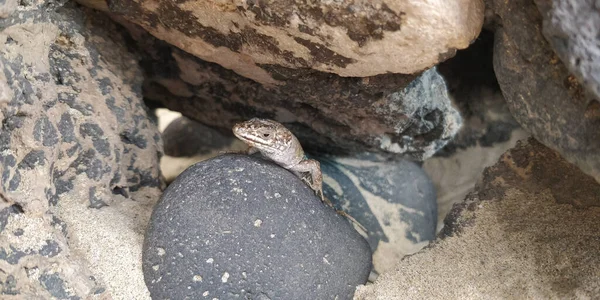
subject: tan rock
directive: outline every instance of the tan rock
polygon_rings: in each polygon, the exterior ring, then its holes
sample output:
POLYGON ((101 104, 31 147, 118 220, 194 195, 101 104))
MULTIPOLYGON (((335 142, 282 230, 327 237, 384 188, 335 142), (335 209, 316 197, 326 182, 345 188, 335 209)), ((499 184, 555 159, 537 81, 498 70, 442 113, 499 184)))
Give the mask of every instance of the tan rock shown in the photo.
POLYGON ((78 6, 58 4, 50 0, 21 7, 21 12, 10 15, 0 33, 0 145, 0 263, 0 299, 149 299, 149 293, 144 283, 141 265, 143 235, 153 206, 161 194, 158 156, 162 148, 159 134, 144 105, 141 93, 142 73, 136 56, 128 52, 118 28, 103 14, 78 6))
POLYGON ((600 257, 597 252, 600 247, 600 186, 596 181, 565 160, 558 153, 531 139, 526 143, 520 143, 501 157, 498 163, 484 172, 484 178, 475 191, 462 203, 456 206, 446 220, 445 236, 428 249, 402 260, 392 272, 382 274, 374 285, 360 287, 354 299, 576 299, 597 299, 600 295, 600 257))
MULTIPOLYGON (((110 1, 109 11, 143 27, 155 36, 204 60, 217 63, 241 75, 266 85, 275 85, 279 84, 263 66, 273 65, 296 69, 311 69, 345 76, 362 77, 388 73, 410 74, 422 71, 454 55, 455 50, 466 48, 479 33, 483 23, 484 3, 480 0, 429 1, 409 0, 386 0, 366 1, 362 0, 326 1, 226 1, 190 1, 177 3, 172 1, 110 1)), ((84 4, 101 7, 96 1, 85 0, 84 4)))
POLYGON ((19 3, 19 1, 15 0, 3 0, 1 1, 0 2, 0 18, 6 18, 10 16, 16 9, 19 3))

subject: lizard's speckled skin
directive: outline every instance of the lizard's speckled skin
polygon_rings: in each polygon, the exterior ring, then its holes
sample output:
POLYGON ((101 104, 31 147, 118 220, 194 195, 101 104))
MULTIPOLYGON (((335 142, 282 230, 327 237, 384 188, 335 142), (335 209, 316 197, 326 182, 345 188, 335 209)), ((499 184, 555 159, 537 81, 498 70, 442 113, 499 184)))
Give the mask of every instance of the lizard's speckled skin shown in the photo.
POLYGON ((247 151, 248 154, 259 152, 264 156, 286 169, 291 171, 304 181, 315 191, 322 201, 326 201, 323 195, 322 188, 322 175, 319 162, 313 159, 307 159, 300 143, 296 137, 283 125, 275 121, 264 119, 254 118, 250 120, 236 124, 233 128, 234 135, 251 147, 247 151), (308 181, 303 175, 303 173, 309 173, 312 181, 308 181))

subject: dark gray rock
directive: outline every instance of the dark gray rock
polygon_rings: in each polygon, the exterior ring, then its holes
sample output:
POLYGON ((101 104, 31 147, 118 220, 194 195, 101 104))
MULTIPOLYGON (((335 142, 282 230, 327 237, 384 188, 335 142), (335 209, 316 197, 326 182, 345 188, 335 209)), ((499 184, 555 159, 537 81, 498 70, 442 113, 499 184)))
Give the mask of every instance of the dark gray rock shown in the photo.
POLYGON ((176 157, 191 156, 208 153, 215 150, 224 148, 232 144, 235 139, 234 137, 224 135, 223 133, 199 123, 186 117, 179 117, 171 122, 164 130, 162 134, 165 155, 176 157))
POLYGON ((391 268, 404 256, 418 250, 428 242, 435 239, 437 221, 438 217, 437 212, 436 191, 431 181, 421 168, 414 163, 406 160, 401 160, 381 162, 372 155, 365 154, 353 157, 339 157, 323 156, 316 158, 321 162, 321 166, 324 177, 324 195, 331 200, 335 207, 348 213, 368 230, 367 239, 374 254, 373 259, 374 269, 379 273, 385 272, 391 268))
POLYGON ((566 66, 578 79, 596 98, 600 100, 600 0, 564 0, 542 1, 534 1, 542 14, 543 20, 543 34, 566 66))
POLYGON ((495 31, 494 68, 498 81, 512 113, 516 120, 539 141, 560 153, 569 161, 573 163, 600 182, 600 102, 589 94, 573 74, 566 68, 542 34, 542 17, 533 0, 504 1, 494 0, 491 4, 493 10, 501 22, 495 31))
POLYGON ((267 161, 243 155, 225 155, 193 165, 180 175, 165 191, 162 198, 156 206, 145 239, 143 254, 143 267, 145 280, 153 298, 199 299, 204 297, 223 299, 235 298, 266 299, 351 299, 356 286, 365 283, 371 268, 371 254, 368 244, 352 227, 349 222, 321 203, 312 190, 290 172, 267 161))
POLYGON ((229 132, 236 122, 256 117, 273 119, 285 125, 297 136, 307 150, 325 152, 337 155, 358 153, 366 151, 386 153, 392 156, 403 154, 417 160, 425 160, 451 140, 463 122, 451 104, 444 81, 435 68, 414 75, 386 74, 368 77, 342 77, 332 74, 306 69, 297 70, 273 65, 265 66, 281 84, 274 86, 264 86, 217 64, 206 62, 154 38, 142 30, 128 23, 123 23, 130 29, 145 54, 141 64, 146 69, 145 97, 158 107, 165 106, 203 124, 229 132))

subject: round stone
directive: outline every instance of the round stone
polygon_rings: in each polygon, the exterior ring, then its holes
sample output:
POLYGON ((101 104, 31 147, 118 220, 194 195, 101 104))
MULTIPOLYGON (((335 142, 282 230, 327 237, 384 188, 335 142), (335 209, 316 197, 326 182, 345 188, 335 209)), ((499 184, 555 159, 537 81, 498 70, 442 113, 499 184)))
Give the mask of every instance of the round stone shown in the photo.
POLYGON ((153 212, 145 240, 143 252, 143 270, 146 283, 153 299, 214 299, 245 298, 262 299, 351 299, 356 286, 365 283, 371 270, 371 252, 368 244, 348 221, 320 202, 311 189, 292 173, 268 161, 243 155, 225 155, 193 165, 182 173, 166 190, 153 212))
POLYGON ((188 157, 200 154, 206 154, 217 149, 221 149, 232 144, 235 138, 226 136, 216 130, 183 116, 174 120, 167 126, 162 134, 164 147, 164 153, 169 156, 176 157, 188 157))

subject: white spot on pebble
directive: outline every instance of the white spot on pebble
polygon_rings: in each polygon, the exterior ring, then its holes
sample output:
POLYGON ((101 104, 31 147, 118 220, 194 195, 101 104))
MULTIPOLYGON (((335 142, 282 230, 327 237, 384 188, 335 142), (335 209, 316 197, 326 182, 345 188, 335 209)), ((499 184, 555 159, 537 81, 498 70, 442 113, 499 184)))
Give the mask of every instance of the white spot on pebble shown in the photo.
POLYGON ((262 220, 258 219, 257 218, 254 222, 254 226, 256 227, 260 227, 262 224, 262 220))
POLYGON ((229 273, 227 272, 226 272, 222 275, 221 280, 224 284, 225 283, 227 282, 229 277, 229 273))
POLYGON ((242 277, 246 279, 247 277, 247 273, 246 272, 242 272, 242 277))
POLYGON ((274 234, 271 234, 270 237, 273 238, 277 235, 274 234))
POLYGON ((274 197, 276 198, 280 198, 281 196, 281 194, 280 194, 276 192, 275 194, 274 192, 274 197))
POLYGON ((193 279, 194 282, 202 282, 203 279, 202 276, 198 275, 194 275, 192 279, 193 279))
POLYGON ((206 260, 206 263, 212 264, 214 261, 214 259, 212 258, 210 258, 206 260))
POLYGON ((205 297, 207 297, 209 295, 209 291, 205 291, 202 295, 205 297))
POLYGON ((166 253, 164 249, 162 248, 157 248, 157 254, 160 256, 162 256, 166 253))
POLYGON ((323 258, 323 262, 328 265, 332 265, 331 264, 324 256, 323 258))
POLYGON ((152 269, 155 271, 158 271, 159 269, 159 265, 155 265, 153 267, 152 265, 152 269))

